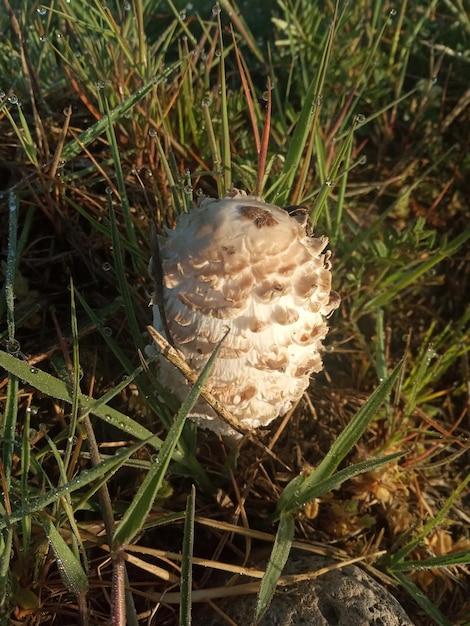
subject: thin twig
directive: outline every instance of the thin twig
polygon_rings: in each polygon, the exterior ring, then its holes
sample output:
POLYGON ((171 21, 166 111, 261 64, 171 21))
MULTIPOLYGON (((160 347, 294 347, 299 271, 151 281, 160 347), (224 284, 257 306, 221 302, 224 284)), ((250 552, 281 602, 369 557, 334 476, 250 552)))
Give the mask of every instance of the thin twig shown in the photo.
MULTIPOLYGON (((170 345, 166 339, 151 326, 146 327, 153 340, 158 346, 165 357, 170 362, 181 372, 190 383, 194 384, 198 378, 198 374, 191 369, 186 363, 182 355, 177 349, 170 345)), ((230 427, 237 432, 245 435, 250 434, 251 430, 245 426, 239 421, 224 407, 220 403, 204 385, 201 390, 200 394, 207 402, 230 427)))

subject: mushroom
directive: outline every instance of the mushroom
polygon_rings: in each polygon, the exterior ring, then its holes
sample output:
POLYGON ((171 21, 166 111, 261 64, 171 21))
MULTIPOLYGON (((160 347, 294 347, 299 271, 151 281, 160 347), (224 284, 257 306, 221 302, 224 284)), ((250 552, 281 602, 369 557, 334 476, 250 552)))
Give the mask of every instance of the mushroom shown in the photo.
MULTIPOLYGON (((226 335, 217 359, 206 384, 210 392, 244 427, 255 428, 267 425, 278 416, 286 413, 307 388, 311 375, 322 370, 322 342, 328 331, 326 319, 339 305, 340 297, 331 289, 330 252, 324 252, 329 240, 325 237, 313 238, 306 208, 283 209, 235 190, 222 199, 203 198, 195 209, 178 217, 176 227, 158 240, 158 252, 150 262, 150 274, 161 278, 160 297, 153 297, 153 326, 181 352, 192 371, 200 372, 219 341, 226 335)), ((200 425, 222 435, 240 436, 200 397, 189 417, 200 425)), ((182 399, 188 394, 187 381, 160 352, 160 382, 182 399)))

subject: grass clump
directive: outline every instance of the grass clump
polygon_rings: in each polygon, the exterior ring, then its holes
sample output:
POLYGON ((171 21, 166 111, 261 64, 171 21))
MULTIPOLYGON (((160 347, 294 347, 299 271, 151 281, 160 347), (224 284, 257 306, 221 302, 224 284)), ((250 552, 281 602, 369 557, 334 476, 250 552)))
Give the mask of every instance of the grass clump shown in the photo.
POLYGON ((468 119, 468 19, 458 1, 405 2, 397 9, 387 2, 313 3, 307 0, 279 0, 261 13, 231 1, 193 5, 143 0, 127 3, 22 2, 12 8, 6 0, 1 27, 0 150, 2 259, 1 338, 1 530, 0 609, 4 623, 108 623, 188 624, 200 600, 215 602, 208 570, 253 574, 252 548, 275 545, 262 583, 256 583, 259 619, 268 604, 293 541, 311 550, 320 543, 341 561, 358 558, 395 592, 416 624, 463 624, 469 622, 468 448, 469 308, 468 148, 461 130, 468 119), (264 196, 268 202, 308 205, 316 232, 328 234, 335 254, 334 277, 343 302, 334 319, 323 372, 294 412, 256 440, 244 441, 239 454, 184 419, 211 368, 211 361, 182 407, 163 387, 145 355, 151 281, 147 274, 151 227, 173 226, 177 214, 191 209, 195 194, 223 195, 232 185, 264 196))

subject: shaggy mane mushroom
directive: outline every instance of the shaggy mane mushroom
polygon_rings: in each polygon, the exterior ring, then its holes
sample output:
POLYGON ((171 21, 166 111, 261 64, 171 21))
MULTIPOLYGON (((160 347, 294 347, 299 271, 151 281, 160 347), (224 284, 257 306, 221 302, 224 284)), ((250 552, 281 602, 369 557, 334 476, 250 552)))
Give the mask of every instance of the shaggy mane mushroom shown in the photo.
MULTIPOLYGON (((339 305, 340 297, 331 288, 330 253, 325 251, 328 241, 327 237, 313 238, 307 211, 298 207, 286 210, 235 190, 231 196, 219 199, 203 198, 196 210, 178 217, 176 227, 158 240, 158 259, 151 260, 150 273, 155 276, 155 263, 159 262, 162 282, 159 296, 153 299, 153 326, 182 353, 189 367, 196 372, 200 371, 217 344, 229 330, 207 383, 208 390, 243 425, 250 428, 265 426, 278 416, 286 413, 307 388, 311 375, 322 370, 322 342, 328 331, 326 319, 339 305)), ((200 398, 189 416, 201 426, 223 435, 240 436, 222 420, 204 399, 200 398)), ((160 354, 160 381, 182 399, 188 394, 187 380, 160 354)))

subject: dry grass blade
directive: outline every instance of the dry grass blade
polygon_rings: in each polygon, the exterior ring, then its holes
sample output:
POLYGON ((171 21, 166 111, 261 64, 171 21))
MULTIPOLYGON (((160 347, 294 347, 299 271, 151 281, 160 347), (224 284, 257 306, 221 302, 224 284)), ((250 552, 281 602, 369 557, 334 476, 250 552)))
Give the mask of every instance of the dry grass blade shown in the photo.
MULTIPOLYGON (((179 352, 168 343, 166 339, 151 326, 147 326, 148 332, 160 349, 162 353, 185 377, 189 382, 194 384, 198 378, 198 374, 192 371, 179 352)), ((229 426, 241 434, 248 434, 252 431, 246 427, 235 419, 213 395, 206 388, 202 387, 201 391, 201 395, 229 426)))

